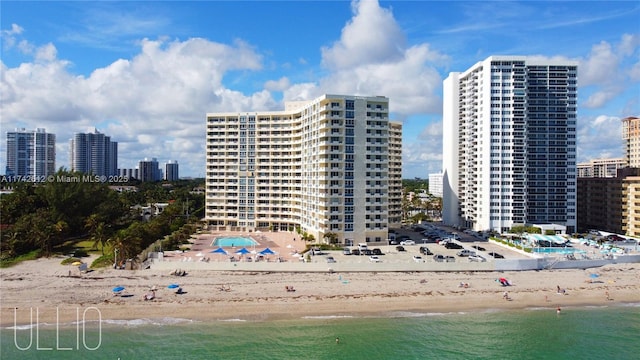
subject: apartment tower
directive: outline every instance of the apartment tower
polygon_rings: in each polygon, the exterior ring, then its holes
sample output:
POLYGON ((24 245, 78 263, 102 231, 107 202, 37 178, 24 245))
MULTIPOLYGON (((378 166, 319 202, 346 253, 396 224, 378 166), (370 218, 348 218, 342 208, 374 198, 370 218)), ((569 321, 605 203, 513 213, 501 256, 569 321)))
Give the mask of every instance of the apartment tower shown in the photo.
POLYGON ((629 167, 640 168, 640 118, 633 116, 622 119, 622 126, 623 138, 625 146, 625 155, 626 165, 629 167))
POLYGON ((165 165, 164 180, 169 181, 178 181, 179 179, 179 169, 178 162, 175 160, 171 160, 164 164, 165 165))
POLYGON ((76 133, 70 141, 70 158, 71 170, 99 176, 113 176, 118 174, 117 159, 117 142, 113 142, 110 137, 100 133, 97 129, 93 129, 93 132, 81 133, 76 133))
POLYGON ((18 176, 30 181, 45 181, 46 176, 55 174, 56 141, 55 134, 47 133, 44 128, 38 128, 35 130, 27 130, 23 128, 11 132, 7 132, 7 140, 6 147, 7 161, 5 174, 9 176, 18 176))
POLYGON ((217 113, 207 113, 206 198, 205 220, 214 229, 250 231, 259 230, 300 231, 314 237, 317 241, 324 242, 328 233, 335 234, 339 243, 378 242, 387 241, 389 223, 400 222, 401 180, 401 124, 389 122, 389 99, 385 97, 370 97, 335 95, 325 95, 310 101, 286 102, 284 111, 217 113))
POLYGON ((576 230, 576 166, 577 64, 571 61, 547 60, 517 56, 493 56, 476 64, 464 72, 452 72, 444 82, 443 139, 443 220, 446 224, 480 231, 485 230, 507 231, 514 225, 552 223, 565 225, 568 233, 576 230))

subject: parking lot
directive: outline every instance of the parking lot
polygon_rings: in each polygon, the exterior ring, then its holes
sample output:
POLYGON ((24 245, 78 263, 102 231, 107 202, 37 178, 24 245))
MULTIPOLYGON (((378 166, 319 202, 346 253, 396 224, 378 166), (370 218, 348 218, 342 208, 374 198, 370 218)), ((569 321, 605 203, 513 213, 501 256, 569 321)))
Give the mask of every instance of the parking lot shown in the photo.
MULTIPOLYGON (((464 249, 473 251, 487 262, 493 262, 494 258, 488 254, 494 252, 501 255, 506 259, 523 258, 522 254, 514 251, 502 246, 478 239, 468 234, 461 233, 456 232, 449 228, 438 227, 433 230, 443 234, 438 238, 442 238, 446 236, 457 235, 460 240, 453 240, 454 243, 461 245, 463 249, 449 249, 442 245, 435 243, 434 240, 427 240, 427 236, 423 235, 420 231, 415 231, 410 228, 393 229, 397 237, 404 236, 415 242, 415 245, 382 245, 368 244, 368 250, 379 249, 383 255, 378 255, 380 262, 389 263, 408 263, 419 262, 421 261, 413 258, 420 255, 422 262, 437 262, 434 258, 435 255, 441 255, 444 257, 452 257, 455 262, 471 262, 470 258, 457 256, 457 253, 464 249), (421 254, 419 249, 424 246, 428 248, 433 255, 427 255, 421 254), (404 247, 404 251, 400 251, 398 246, 404 247), (474 246, 480 247, 481 249, 474 248, 474 246)), ((369 259, 369 255, 346 255, 341 251, 325 251, 324 254, 312 256, 311 262, 327 262, 327 257, 330 256, 337 262, 342 263, 362 263, 373 262, 369 259)), ((358 248, 358 246, 353 246, 348 248, 352 250, 358 248)))

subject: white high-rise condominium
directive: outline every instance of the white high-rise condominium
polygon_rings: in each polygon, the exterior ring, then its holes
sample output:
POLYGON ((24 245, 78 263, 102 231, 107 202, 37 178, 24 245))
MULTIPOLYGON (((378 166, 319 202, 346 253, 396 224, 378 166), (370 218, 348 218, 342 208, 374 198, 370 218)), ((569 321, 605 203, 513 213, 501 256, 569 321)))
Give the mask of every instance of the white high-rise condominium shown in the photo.
POLYGON ((11 132, 7 132, 6 152, 7 156, 6 175, 24 177, 28 181, 46 181, 45 177, 55 173, 56 143, 55 134, 47 133, 44 128, 38 128, 35 130, 26 130, 23 128, 11 132))
POLYGON ((71 170, 99 176, 112 176, 118 174, 117 159, 117 142, 113 142, 110 137, 100 133, 97 129, 93 129, 93 133, 90 129, 87 133, 75 133, 73 138, 70 141, 70 158, 71 170))
POLYGON ((479 230, 506 231, 514 225, 550 223, 565 225, 568 233, 576 230, 576 166, 577 64, 571 61, 549 60, 518 56, 493 56, 476 64, 464 72, 452 72, 444 82, 443 139, 443 220, 446 224, 479 230))
POLYGON ((340 243, 373 242, 387 241, 389 221, 400 221, 389 213, 399 212, 401 180, 401 160, 398 156, 401 146, 401 124, 389 122, 389 99, 385 97, 370 97, 335 95, 324 95, 311 101, 286 102, 284 111, 217 113, 207 113, 206 198, 205 219, 212 228, 223 230, 275 230, 286 231, 299 229, 320 241, 326 241, 325 235, 332 232, 340 243))

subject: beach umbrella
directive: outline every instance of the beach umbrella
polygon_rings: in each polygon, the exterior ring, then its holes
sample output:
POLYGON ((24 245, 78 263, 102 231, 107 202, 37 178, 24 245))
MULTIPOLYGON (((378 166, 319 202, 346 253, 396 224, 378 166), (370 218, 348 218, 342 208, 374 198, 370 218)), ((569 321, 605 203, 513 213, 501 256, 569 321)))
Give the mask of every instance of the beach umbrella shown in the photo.
POLYGON ((74 262, 70 265, 74 266, 77 266, 82 264, 82 262, 78 261, 74 262))
POLYGON ((220 247, 214 250, 210 251, 210 253, 217 253, 227 255, 228 253, 227 251, 220 247))
POLYGON ((261 251, 260 252, 261 255, 272 255, 276 253, 274 252, 269 248, 267 248, 261 251))
POLYGON ((180 286, 177 284, 171 284, 166 288, 173 289, 177 288, 180 286))
POLYGON ((593 274, 590 274, 590 278, 594 279, 599 277, 600 275, 595 273, 591 273, 593 274))
POLYGON ((238 254, 244 255, 250 253, 250 251, 243 247, 239 250, 235 252, 238 254))
POLYGON ((118 287, 114 287, 112 290, 112 291, 118 293, 116 292, 120 292, 124 290, 125 288, 121 286, 116 286, 118 287))

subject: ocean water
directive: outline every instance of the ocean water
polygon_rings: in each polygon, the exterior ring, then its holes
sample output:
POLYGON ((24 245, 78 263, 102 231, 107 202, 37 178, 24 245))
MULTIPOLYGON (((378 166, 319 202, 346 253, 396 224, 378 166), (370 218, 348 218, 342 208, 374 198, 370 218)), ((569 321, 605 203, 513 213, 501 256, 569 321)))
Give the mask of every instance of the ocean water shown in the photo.
POLYGON ((264 320, 248 321, 237 319, 209 322, 198 322, 177 318, 167 318, 159 320, 102 321, 61 325, 57 329, 53 324, 0 328, 0 359, 11 359, 214 359, 479 359, 638 359, 640 355, 640 304, 622 306, 581 308, 565 308, 559 316, 554 309, 544 308, 513 311, 432 314, 416 313, 391 313, 373 317, 311 316, 293 320, 264 320))

